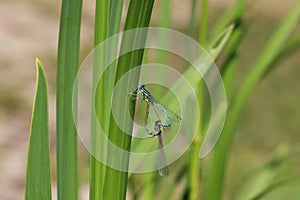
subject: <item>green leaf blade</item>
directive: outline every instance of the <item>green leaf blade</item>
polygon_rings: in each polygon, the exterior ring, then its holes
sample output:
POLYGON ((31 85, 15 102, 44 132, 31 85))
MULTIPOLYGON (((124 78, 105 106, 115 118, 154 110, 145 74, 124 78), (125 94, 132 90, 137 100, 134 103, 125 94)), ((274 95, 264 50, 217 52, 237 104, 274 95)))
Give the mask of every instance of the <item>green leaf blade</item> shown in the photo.
POLYGON ((34 101, 34 106, 33 110, 31 123, 29 145, 27 165, 26 187, 25 194, 25 199, 31 200, 40 199, 51 200, 51 186, 50 167, 49 144, 48 117, 48 106, 47 87, 47 83, 43 67, 39 60, 36 60, 37 78, 36 89, 36 93, 34 101))
MULTIPOLYGON (((144 27, 148 27, 151 17, 154 0, 131 0, 130 3, 124 29, 125 31, 127 30, 144 27)), ((107 166, 105 171, 104 194, 104 199, 125 199, 126 197, 127 184, 128 176, 128 172, 120 171, 113 169, 107 166)), ((116 73, 115 85, 123 75, 131 69, 142 64, 144 49, 138 49, 120 56, 116 73)), ((110 119, 108 139, 120 148, 126 151, 130 151, 131 143, 131 136, 123 132, 118 126, 111 115, 110 119)), ((113 98, 117 99, 114 104, 116 110, 120 111, 120 115, 122 115, 126 112, 123 112, 123 98, 118 98, 119 94, 115 92, 113 98)), ((121 87, 130 87, 132 82, 134 86, 138 84, 139 73, 131 79, 127 79, 121 87)), ((124 35, 122 40, 121 51, 123 47, 134 45, 132 41, 124 35)), ((118 153, 114 152, 110 152, 110 149, 108 149, 108 163, 112 162, 116 162, 114 157, 119 157, 118 153)), ((128 166, 129 162, 129 157, 121 155, 122 157, 117 162, 123 165, 128 166)), ((144 42, 145 37, 139 35, 139 31, 136 31, 134 37, 138 37, 142 40, 138 42, 144 42)), ((134 109, 134 105, 130 110, 130 113, 133 117, 134 109)), ((127 124, 128 120, 125 114, 123 119, 127 124)))
POLYGON ((77 157, 77 134, 73 116, 72 102, 73 100, 73 88, 78 69, 79 63, 80 39, 81 12, 82 8, 82 0, 76 0, 72 1, 68 0, 63 0, 62 2, 60 22, 59 38, 57 62, 56 99, 56 130, 57 162, 57 190, 58 200, 74 200, 78 199, 77 157))
MULTIPOLYGON (((107 105, 109 101, 107 95, 106 95, 109 91, 113 82, 114 73, 114 69, 110 68, 105 72, 103 76, 99 81, 98 88, 96 84, 97 78, 95 75, 99 69, 97 68, 106 55, 95 52, 94 61, 94 68, 93 87, 97 87, 96 90, 97 90, 95 100, 93 100, 95 105, 95 110, 99 117, 99 122, 106 132, 108 128, 109 120, 108 116, 110 111, 107 105)), ((92 153, 90 156, 90 200, 102 199, 104 191, 103 190, 103 186, 105 170, 105 166, 93 156, 95 151, 105 151, 102 149, 105 145, 101 141, 97 141, 95 135, 97 131, 97 126, 96 120, 98 119, 93 119, 91 125, 91 145, 92 153)), ((110 11, 112 12, 115 7, 116 6, 112 7, 110 0, 97 0, 96 3, 95 20, 94 43, 95 48, 102 42, 107 39, 109 35, 109 31, 110 11)), ((116 26, 113 22, 111 26, 116 26)))

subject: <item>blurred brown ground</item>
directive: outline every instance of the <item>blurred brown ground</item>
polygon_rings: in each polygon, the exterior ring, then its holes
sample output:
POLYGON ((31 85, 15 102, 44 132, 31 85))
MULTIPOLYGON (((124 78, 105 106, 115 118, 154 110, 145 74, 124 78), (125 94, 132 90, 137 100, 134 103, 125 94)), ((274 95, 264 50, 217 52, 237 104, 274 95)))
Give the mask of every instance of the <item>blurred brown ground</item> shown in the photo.
MULTIPOLYGON (((49 85, 49 107, 50 119, 52 175, 55 181, 55 78, 57 45, 60 8, 60 1, 49 1, 33 0, 29 1, 13 0, 2 0, 0 8, 0 108, 0 199, 7 200, 22 199, 24 195, 26 162, 28 140, 32 106, 35 90, 36 73, 35 68, 35 57, 39 57, 45 68, 49 85)), ((299 63, 298 57, 294 56, 289 62, 291 66, 275 72, 265 81, 259 87, 254 93, 247 108, 238 131, 245 134, 246 138, 238 134, 234 150, 240 151, 239 145, 240 141, 250 140, 248 147, 250 148, 255 146, 254 142, 260 141, 259 135, 274 131, 276 136, 282 134, 282 139, 288 136, 287 143, 299 138, 299 127, 296 127, 296 121, 300 116, 299 107, 292 106, 299 100, 297 77, 295 73, 299 73, 299 67, 294 63, 299 63), (277 90, 282 92, 282 96, 278 96, 277 90)), ((247 63, 248 56, 252 58, 259 54, 259 50, 281 19, 291 8, 297 0, 287 0, 283 2, 279 0, 250 0, 252 24, 256 24, 251 30, 243 48, 249 54, 243 54, 241 63, 247 63)), ((82 42, 81 59, 85 56, 92 47, 93 39, 93 20, 94 2, 84 1, 84 8, 82 26, 82 42)), ((179 30, 185 30, 188 25, 189 17, 190 1, 175 0, 173 4, 172 21, 172 28, 179 30)), ((233 0, 210 0, 210 14, 211 18, 232 5, 233 0)), ((253 159, 261 160, 266 158, 257 154, 268 155, 267 149, 259 148, 254 153, 244 148, 243 156, 247 155, 253 159)), ((240 156, 231 158, 237 162, 230 162, 229 170, 238 167, 245 167, 242 162, 238 162, 240 156)), ((158 17, 160 1, 156 1, 152 24, 156 26, 158 17)), ((87 198, 88 186, 84 186, 80 195, 83 200, 87 198)), ((87 157, 86 153, 80 145, 81 152, 87 157)), ((53 191, 53 199, 56 199, 54 186, 53 191)), ((247 167, 250 168, 258 164, 254 163, 247 167)), ((85 169, 86 166, 79 166, 85 169)))

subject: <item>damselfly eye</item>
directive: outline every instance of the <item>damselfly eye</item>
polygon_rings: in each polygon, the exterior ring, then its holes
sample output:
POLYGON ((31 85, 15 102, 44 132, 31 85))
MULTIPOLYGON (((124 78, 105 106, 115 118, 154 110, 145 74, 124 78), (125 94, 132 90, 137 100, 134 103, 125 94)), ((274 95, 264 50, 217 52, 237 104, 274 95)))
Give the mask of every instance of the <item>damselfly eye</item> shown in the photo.
POLYGON ((136 99, 139 101, 143 101, 145 97, 144 96, 142 93, 137 93, 136 99))
POLYGON ((145 86, 146 85, 142 84, 138 86, 139 91, 140 90, 144 88, 145 86))

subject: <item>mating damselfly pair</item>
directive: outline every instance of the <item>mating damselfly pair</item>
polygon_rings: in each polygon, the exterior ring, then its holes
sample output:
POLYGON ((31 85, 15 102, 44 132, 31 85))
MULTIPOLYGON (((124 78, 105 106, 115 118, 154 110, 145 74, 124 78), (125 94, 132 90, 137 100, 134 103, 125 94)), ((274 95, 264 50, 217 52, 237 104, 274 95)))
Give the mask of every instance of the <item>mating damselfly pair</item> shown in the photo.
POLYGON ((147 137, 153 137, 157 136, 158 140, 158 156, 159 172, 160 176, 167 176, 169 172, 167 162, 166 156, 163 148, 162 131, 170 127, 173 121, 180 121, 181 117, 168 110, 157 101, 146 88, 144 84, 140 84, 136 90, 131 94, 136 100, 141 102, 144 101, 146 102, 146 110, 144 122, 144 127, 146 132, 149 136, 147 137), (152 119, 154 119, 154 123, 149 123, 149 114, 152 113, 152 119))

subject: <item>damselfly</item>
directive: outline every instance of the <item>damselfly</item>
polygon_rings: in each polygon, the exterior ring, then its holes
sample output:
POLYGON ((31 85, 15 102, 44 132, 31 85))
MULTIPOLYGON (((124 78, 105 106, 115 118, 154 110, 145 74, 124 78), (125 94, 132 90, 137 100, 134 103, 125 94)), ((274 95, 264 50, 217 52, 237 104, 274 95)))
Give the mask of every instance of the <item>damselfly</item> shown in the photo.
POLYGON ((166 108, 159 104, 157 102, 152 96, 149 91, 145 88, 145 84, 144 86, 143 84, 138 86, 138 87, 132 95, 135 96, 135 100, 141 101, 145 100, 147 104, 146 105, 146 111, 144 125, 146 132, 151 136, 149 137, 153 137, 157 136, 158 140, 158 156, 159 172, 161 176, 167 176, 168 174, 168 168, 165 153, 163 149, 163 142, 161 134, 163 128, 170 127, 172 123, 175 118, 180 120, 181 118, 177 115, 172 116, 166 109, 166 108), (148 125, 148 121, 150 110, 153 110, 155 114, 155 123, 153 128, 151 131, 148 125), (163 121, 160 119, 162 118, 166 119, 163 121))

